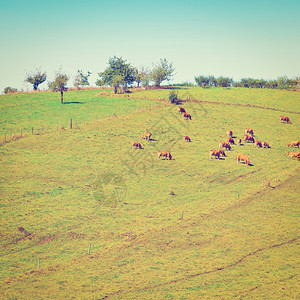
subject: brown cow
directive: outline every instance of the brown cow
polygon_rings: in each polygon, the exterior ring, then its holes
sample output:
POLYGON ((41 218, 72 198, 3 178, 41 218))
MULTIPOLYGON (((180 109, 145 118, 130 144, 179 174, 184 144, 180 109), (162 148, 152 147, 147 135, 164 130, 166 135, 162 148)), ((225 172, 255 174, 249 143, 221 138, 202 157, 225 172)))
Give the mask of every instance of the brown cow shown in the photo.
POLYGON ((162 156, 168 158, 166 159, 172 160, 172 156, 170 152, 168 151, 160 151, 159 149, 158 154, 158 159, 162 156))
POLYGON ((183 117, 186 119, 190 119, 191 121, 191 115, 185 112, 184 114, 183 112, 183 117))
POLYGON ((191 142, 191 141, 190 137, 186 136, 185 135, 183 139, 185 140, 183 141, 191 142))
POLYGON ((262 148, 262 142, 258 141, 255 141, 255 145, 260 148, 262 148))
POLYGON ((268 142, 262 142, 262 146, 265 148, 272 148, 270 147, 268 142))
POLYGON ((298 147, 299 149, 300 141, 292 141, 288 144, 286 145, 289 147, 298 147))
POLYGON ((234 136, 233 135, 233 132, 230 130, 227 131, 227 136, 230 137, 234 136))
POLYGON ((220 158, 220 154, 218 150, 210 150, 210 159, 211 159, 213 155, 214 157, 219 159, 220 158))
POLYGON ((187 111, 183 108, 183 107, 179 107, 178 109, 178 113, 181 113, 179 114, 184 113, 187 111))
POLYGON ((249 157, 243 154, 237 154, 237 163, 241 162, 239 161, 244 161, 245 164, 249 165, 250 163, 249 157))
POLYGON ((291 124, 291 122, 289 118, 290 117, 284 116, 280 116, 280 122, 283 121, 287 123, 291 124))
POLYGON ((286 154, 292 158, 294 158, 294 157, 298 159, 300 159, 300 152, 289 152, 286 154))
POLYGON ((228 142, 231 144, 235 144, 234 140, 232 139, 234 138, 228 137, 227 139, 227 143, 228 142))
POLYGON ((137 148, 142 149, 142 147, 140 143, 138 142, 132 142, 132 147, 133 147, 137 148))
POLYGON ((248 134, 244 135, 243 139, 244 137, 244 141, 250 141, 254 143, 255 141, 253 137, 254 136, 246 135, 248 134))
POLYGON ((220 156, 226 157, 226 155, 224 151, 225 150, 219 149, 215 151, 219 152, 220 156))
POLYGON ((253 129, 249 128, 245 128, 245 133, 248 134, 248 133, 252 135, 254 134, 253 129))
POLYGON ((141 137, 143 139, 145 139, 149 141, 152 135, 151 132, 144 132, 141 137))
POLYGON ((231 147, 229 143, 227 142, 220 142, 219 146, 220 150, 221 148, 225 148, 227 150, 231 150, 231 147))
POLYGON ((238 145, 241 145, 241 141, 242 143, 241 139, 238 139, 237 142, 238 145))

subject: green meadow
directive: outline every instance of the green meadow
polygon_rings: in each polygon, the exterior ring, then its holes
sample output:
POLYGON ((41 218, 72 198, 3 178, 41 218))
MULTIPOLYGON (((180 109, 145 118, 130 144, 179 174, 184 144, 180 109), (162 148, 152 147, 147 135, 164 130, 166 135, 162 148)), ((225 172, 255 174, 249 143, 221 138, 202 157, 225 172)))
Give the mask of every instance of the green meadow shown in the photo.
POLYGON ((211 299, 215 298, 228 299, 236 297, 240 299, 279 299, 300 297, 297 286, 299 271, 299 161, 286 156, 287 151, 300 151, 286 147, 291 140, 299 140, 300 117, 299 92, 247 89, 222 89, 180 88, 178 93, 187 112, 191 114, 193 120, 185 120, 177 111, 177 106, 167 103, 169 89, 133 92, 127 96, 114 96, 94 90, 72 91, 65 93, 65 105, 61 105, 57 93, 34 93, 0 96, 1 118, 1 135, 22 127, 27 136, 14 141, 9 141, 0 147, 0 196, 0 293, 2 299, 104 299, 211 299), (219 141, 225 141, 227 130, 232 130, 234 139, 243 138, 245 126, 254 129, 254 139, 269 142, 271 149, 256 148, 251 142, 233 146, 223 159, 209 159, 209 149, 218 149, 219 141), (251 165, 237 164, 236 156, 239 152, 249 156, 251 165), (157 159, 158 149, 172 152, 173 160, 157 159), (44 124, 52 127, 48 130, 32 134, 31 127, 38 127, 44 124), (147 130, 152 132, 152 139, 148 141, 141 139, 141 134, 147 130), (279 115, 288 115, 293 124, 280 123, 279 115), (144 149, 131 149, 132 141, 140 142, 144 149), (79 122, 70 129, 69 124, 71 117, 79 122), (182 139, 186 135, 191 138, 190 144, 182 139))

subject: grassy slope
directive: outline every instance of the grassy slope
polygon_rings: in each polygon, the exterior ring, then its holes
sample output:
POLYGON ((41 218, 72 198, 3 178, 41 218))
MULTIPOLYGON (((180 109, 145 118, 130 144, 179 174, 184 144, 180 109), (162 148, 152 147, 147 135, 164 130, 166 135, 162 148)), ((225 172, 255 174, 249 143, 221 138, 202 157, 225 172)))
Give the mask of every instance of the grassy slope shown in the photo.
MULTIPOLYGON (((192 88, 183 87, 178 89, 178 95, 180 99, 193 99, 205 101, 209 101, 223 103, 229 103, 247 105, 254 105, 269 108, 280 109, 278 110, 296 112, 300 113, 300 93, 287 91, 283 90, 261 89, 231 88, 207 88, 205 89, 196 87, 192 88)), ((133 95, 146 99, 168 99, 169 89, 163 90, 150 90, 137 92, 133 95)))
POLYGON ((18 134, 22 129, 24 134, 31 133, 33 126, 35 131, 48 127, 48 130, 56 130, 57 123, 60 129, 63 125, 65 128, 69 127, 71 117, 73 120, 73 124, 94 121, 92 120, 105 118, 109 115, 117 115, 124 114, 141 107, 146 107, 154 103, 146 100, 132 100, 128 106, 128 98, 112 98, 109 90, 106 97, 100 96, 101 90, 81 90, 79 91, 70 91, 64 93, 64 105, 60 105, 60 93, 45 92, 35 93, 20 93, 8 95, 0 95, 0 135, 9 135, 11 130, 13 134, 18 134))
POLYGON ((286 157, 286 144, 293 139, 298 139, 300 115, 293 115, 293 125, 279 124, 278 112, 261 109, 190 103, 185 106, 194 119, 190 122, 184 122, 174 106, 169 106, 95 123, 65 131, 54 132, 40 136, 30 136, 0 148, 1 167, 1 277, 4 283, 0 289, 5 296, 59 298, 64 297, 99 298, 109 295, 125 298, 159 297, 193 298, 197 297, 236 296, 255 297, 261 295, 279 297, 297 295, 295 284, 299 270, 295 260, 297 253, 295 244, 299 228, 296 212, 299 207, 296 201, 299 162, 286 157), (224 161, 208 160, 209 149, 216 148, 230 128, 238 138, 242 136, 244 127, 253 127, 257 138, 270 142, 272 149, 257 149, 251 144, 233 147, 224 161), (126 189, 121 190, 120 203, 103 203, 100 196, 111 196, 110 184, 101 185, 101 180, 109 178, 110 174, 119 174, 126 189), (152 130, 154 141, 143 142, 144 150, 131 150, 130 143, 134 140, 141 141, 140 136, 145 129, 152 130), (239 151, 249 155, 253 166, 237 165, 234 158, 239 151), (157 149, 172 150, 174 161, 157 161, 157 149), (183 143, 182 135, 189 135, 193 143, 183 143), (271 181, 273 188, 262 186, 262 179, 271 181), (37 266, 37 258, 41 258, 41 270, 32 272, 37 266), (18 228, 23 226, 31 235, 26 237, 18 228), (88 244, 92 244, 92 254, 87 256, 88 244), (180 220, 183 210, 184 218, 180 220))

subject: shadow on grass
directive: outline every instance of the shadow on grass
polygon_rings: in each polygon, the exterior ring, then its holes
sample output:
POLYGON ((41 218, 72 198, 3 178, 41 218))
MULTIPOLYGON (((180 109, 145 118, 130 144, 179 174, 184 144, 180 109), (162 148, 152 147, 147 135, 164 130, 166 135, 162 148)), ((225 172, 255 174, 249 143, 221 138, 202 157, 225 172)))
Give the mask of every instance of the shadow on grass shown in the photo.
POLYGON ((67 105, 68 104, 84 104, 84 102, 74 101, 72 102, 64 102, 63 104, 67 105))

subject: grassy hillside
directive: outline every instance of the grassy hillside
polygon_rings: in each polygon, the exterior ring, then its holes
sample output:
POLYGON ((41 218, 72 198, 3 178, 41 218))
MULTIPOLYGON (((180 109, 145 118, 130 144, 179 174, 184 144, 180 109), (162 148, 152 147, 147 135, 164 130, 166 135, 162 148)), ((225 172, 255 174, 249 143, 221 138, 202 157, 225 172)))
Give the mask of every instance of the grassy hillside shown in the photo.
POLYGON ((33 126, 34 132, 43 131, 56 130, 57 124, 60 129, 63 125, 65 128, 69 127, 71 117, 74 125, 76 121, 78 125, 84 122, 90 122, 99 119, 105 118, 109 115, 115 115, 126 114, 130 111, 155 104, 156 103, 148 100, 129 100, 126 98, 112 98, 109 90, 106 92, 107 96, 103 97, 98 95, 101 90, 80 90, 78 91, 70 91, 64 93, 64 104, 60 104, 60 94, 51 92, 29 93, 20 93, 8 95, 0 95, 0 135, 9 135, 11 131, 16 134, 23 130, 23 133, 31 133, 33 126))
MULTIPOLYGON (((283 90, 261 89, 233 88, 210 88, 188 87, 181 87, 177 89, 179 98, 184 100, 187 99, 191 99, 221 103, 226 103, 246 105, 253 105, 268 108, 272 108, 284 111, 296 112, 300 113, 300 93, 283 90)), ((148 99, 168 99, 169 89, 161 89, 159 90, 150 90, 135 92, 133 96, 148 99)))
MULTIPOLYGON (((1 238, 0 263, 1 293, 5 299, 16 298, 72 298, 153 299, 164 298, 187 299, 224 297, 267 298, 296 298, 299 250, 296 246, 299 241, 298 195, 299 161, 286 157, 288 141, 299 139, 300 114, 289 114, 293 124, 280 124, 278 111, 247 107, 193 102, 183 104, 192 117, 191 121, 184 120, 177 112, 176 106, 169 105, 99 121, 65 130, 52 131, 44 135, 31 135, 0 147, 1 168, 0 172, 1 184, 0 234, 1 238), (209 159, 209 149, 217 149, 220 141, 226 140, 226 133, 230 128, 236 138, 243 137, 245 127, 253 127, 256 139, 269 142, 271 149, 257 149, 253 144, 235 145, 224 160, 209 159), (170 150, 174 159, 169 161, 157 159, 157 150, 170 150), (244 153, 250 157, 251 166, 236 163, 236 153, 244 153), (154 135, 151 141, 142 140, 140 136, 147 129, 154 135), (144 149, 131 149, 131 141, 141 142, 144 149), (188 135, 193 142, 189 143, 183 141, 183 135, 188 135)), ((129 105, 131 100, 119 99, 129 105)), ((267 96, 261 94, 260 103, 267 96)))

